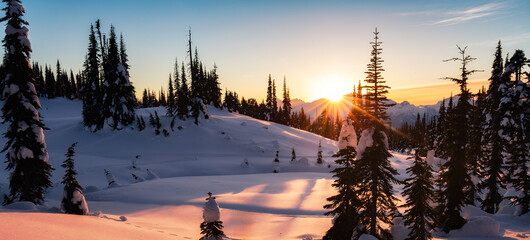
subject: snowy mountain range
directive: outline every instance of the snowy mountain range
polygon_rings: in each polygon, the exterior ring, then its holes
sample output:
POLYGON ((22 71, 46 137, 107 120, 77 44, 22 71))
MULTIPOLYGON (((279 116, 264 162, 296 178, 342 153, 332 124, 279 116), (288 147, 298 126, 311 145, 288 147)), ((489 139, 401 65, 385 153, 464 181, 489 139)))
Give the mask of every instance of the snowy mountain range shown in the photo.
MULTIPOLYGON (((387 111, 392 121, 392 126, 398 128, 405 122, 414 123, 418 113, 422 116, 425 114, 427 119, 430 119, 437 114, 442 101, 440 101, 432 105, 421 105, 417 106, 406 101, 399 103, 391 100, 389 101, 396 104, 388 109, 387 111)), ((326 108, 332 113, 339 116, 339 118, 344 119, 348 114, 352 107, 351 95, 345 95, 343 99, 338 103, 333 103, 327 99, 323 98, 310 102, 306 102, 300 99, 294 99, 290 101, 294 111, 299 111, 303 108, 305 113, 313 119, 320 114, 323 109, 326 108)), ((278 106, 281 106, 281 102, 279 102, 278 106)))

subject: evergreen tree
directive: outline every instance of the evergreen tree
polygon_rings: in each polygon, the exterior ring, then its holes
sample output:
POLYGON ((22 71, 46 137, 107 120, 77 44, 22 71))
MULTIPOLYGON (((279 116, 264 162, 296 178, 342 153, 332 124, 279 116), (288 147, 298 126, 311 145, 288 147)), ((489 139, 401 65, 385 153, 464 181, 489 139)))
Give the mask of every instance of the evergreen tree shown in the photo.
POLYGON ((45 80, 47 97, 50 99, 52 99, 56 97, 56 84, 55 77, 53 73, 50 68, 46 65, 45 70, 45 80))
POLYGON ((71 214, 84 215, 88 214, 88 208, 82 191, 83 189, 79 184, 76 178, 77 173, 74 167, 74 158, 75 153, 74 149, 77 144, 77 142, 71 145, 65 155, 67 158, 61 166, 66 169, 63 179, 62 183, 65 184, 64 188, 64 192, 62 202, 62 209, 67 213, 71 214))
POLYGON ((387 99, 385 95, 388 91, 389 87, 385 85, 382 75, 383 68, 380 56, 382 49, 381 49, 378 35, 379 33, 376 28, 374 40, 372 43, 372 57, 368 66, 367 76, 365 80, 368 84, 363 87, 367 89, 366 95, 365 110, 371 117, 365 124, 367 128, 363 131, 362 136, 359 141, 358 154, 355 170, 356 176, 363 176, 359 183, 358 190, 364 197, 362 198, 363 208, 360 214, 362 217, 362 222, 367 224, 367 229, 371 235, 375 236, 381 239, 391 239, 391 234, 387 229, 383 228, 383 224, 392 224, 393 213, 395 212, 396 208, 395 204, 396 198, 393 194, 393 188, 392 183, 401 183, 395 177, 398 173, 391 165, 389 159, 392 156, 388 149, 388 138, 385 132, 386 128, 384 121, 389 119, 385 109, 392 105, 387 103, 387 99))
POLYGON ((292 148, 292 154, 291 163, 295 162, 296 160, 296 155, 295 150, 296 149, 292 148))
POLYGON ((503 96, 499 105, 498 112, 502 114, 500 135, 505 142, 507 173, 505 177, 506 181, 515 189, 522 194, 513 198, 514 204, 519 206, 520 210, 520 215, 530 212, 530 183, 529 168, 530 156, 528 134, 527 126, 530 113, 528 99, 530 94, 528 90, 528 83, 523 83, 523 68, 528 61, 522 50, 516 50, 506 65, 503 77, 505 80, 500 84, 499 90, 503 96))
POLYGON ((317 164, 322 164, 323 162, 322 150, 321 141, 319 141, 319 143, 317 155, 317 164))
POLYGON ((200 240, 221 240, 226 237, 222 229, 223 229, 222 221, 220 221, 220 216, 219 207, 216 201, 214 196, 213 198, 211 193, 209 191, 207 201, 203 209, 203 217, 204 221, 200 225, 202 237, 201 236, 200 240))
POLYGON ((503 73, 503 64, 501 42, 498 43, 492 68, 492 74, 490 78, 490 84, 487 93, 483 113, 486 117, 483 127, 483 138, 481 143, 483 154, 481 158, 484 169, 482 174, 483 180, 479 186, 486 193, 481 202, 481 208, 485 211, 492 214, 496 213, 499 209, 499 205, 503 198, 499 191, 504 187, 502 183, 503 165, 503 141, 499 134, 501 127, 500 123, 502 115, 497 112, 500 102, 502 96, 499 90, 499 86, 507 79, 502 77, 503 73))
POLYGON ((275 101, 275 99, 273 99, 272 80, 271 76, 269 73, 268 82, 267 93, 266 102, 267 112, 267 116, 266 120, 271 121, 273 120, 273 112, 274 114, 273 105, 273 101, 275 101))
POLYGON ((3 40, 3 45, 5 49, 4 64, 6 77, 3 81, 7 87, 4 91, 4 103, 2 108, 3 122, 9 125, 4 135, 7 140, 2 152, 7 152, 6 156, 7 170, 12 170, 9 181, 10 185, 9 196, 4 196, 4 204, 8 204, 14 201, 27 201, 39 204, 43 202, 45 189, 52 185, 50 178, 53 167, 48 162, 49 158, 43 133, 44 125, 40 119, 40 115, 38 111, 41 107, 35 88, 35 83, 30 64, 31 45, 28 36, 28 22, 22 19, 25 12, 20 0, 2 0, 8 5, 3 9, 6 14, 1 18, 0 22, 6 22, 5 36, 3 40))
POLYGON ((443 193, 448 201, 445 210, 442 214, 442 231, 449 232, 450 230, 462 228, 466 221, 461 215, 461 207, 467 204, 473 204, 475 195, 474 186, 471 180, 469 168, 470 164, 467 158, 466 149, 469 138, 469 119, 468 114, 471 108, 469 101, 471 93, 467 87, 468 76, 479 70, 468 70, 468 64, 475 59, 465 53, 466 48, 461 48, 457 46, 461 56, 444 61, 460 61, 462 65, 460 78, 445 78, 456 82, 460 87, 461 93, 456 107, 448 120, 451 123, 448 130, 454 138, 450 138, 448 152, 449 158, 444 165, 447 170, 442 177, 444 182, 446 182, 446 188, 443 193))
MULTIPOLYGON (((361 175, 355 175, 356 161, 354 161, 356 154, 356 141, 357 137, 355 132, 352 127, 343 127, 341 134, 342 138, 339 139, 339 151, 332 156, 339 158, 334 161, 340 166, 331 171, 335 179, 332 186, 338 190, 337 194, 327 198, 328 203, 323 208, 331 210, 324 214, 334 216, 333 225, 326 233, 323 240, 342 240, 357 239, 363 233, 367 231, 361 221, 361 217, 358 213, 362 207, 361 193, 358 187, 361 175)), ((348 124, 346 121, 342 124, 348 124)))
POLYGON ((190 104, 189 95, 189 91, 187 81, 185 68, 184 63, 182 63, 181 68, 181 76, 180 81, 181 79, 180 87, 177 94, 178 101, 177 104, 177 116, 182 120, 184 120, 189 117, 189 108, 190 104))
POLYGON ((404 218, 405 225, 411 230, 407 239, 414 240, 424 240, 432 238, 431 230, 435 228, 434 222, 436 217, 435 209, 430 205, 434 199, 432 168, 427 162, 420 157, 417 150, 414 157, 409 157, 409 159, 414 158, 413 165, 407 168, 407 173, 411 176, 405 180, 406 183, 402 195, 407 198, 406 203, 401 207, 406 207, 404 218))
POLYGON ((282 115, 281 123, 289 126, 291 123, 291 119, 290 119, 292 107, 291 108, 289 89, 288 91, 286 84, 286 80, 284 76, 283 93, 283 101, 282 112, 281 117, 282 115))
MULTIPOLYGON (((130 124, 134 121, 135 112, 134 108, 136 101, 134 94, 134 89, 129 80, 129 74, 124 66, 128 64, 121 60, 114 28, 111 24, 110 34, 106 56, 105 69, 105 80, 103 84, 103 115, 105 116, 107 124, 117 131, 130 124)), ((125 55, 125 49, 121 49, 122 55, 125 55)))
POLYGON ((104 119, 101 110, 101 105, 100 72, 100 61, 98 57, 100 51, 98 45, 93 25, 91 25, 89 37, 89 43, 87 57, 84 66, 84 72, 86 80, 83 90, 83 108, 82 112, 84 125, 92 131, 96 131, 102 128, 104 119))
POLYGON ((176 103, 175 93, 173 85, 173 81, 170 73, 169 77, 168 88, 167 107, 166 105, 167 113, 167 115, 172 117, 173 116, 174 116, 176 108, 176 103))

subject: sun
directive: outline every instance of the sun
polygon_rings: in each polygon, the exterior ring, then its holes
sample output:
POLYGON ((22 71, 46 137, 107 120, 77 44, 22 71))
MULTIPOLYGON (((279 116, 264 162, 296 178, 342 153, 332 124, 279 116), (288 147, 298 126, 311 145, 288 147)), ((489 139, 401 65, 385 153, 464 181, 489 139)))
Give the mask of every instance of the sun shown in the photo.
POLYGON ((313 99, 325 98, 335 103, 339 102, 343 99, 344 95, 350 93, 353 85, 350 86, 350 83, 341 79, 333 78, 328 78, 320 81, 314 84, 313 95, 313 99))

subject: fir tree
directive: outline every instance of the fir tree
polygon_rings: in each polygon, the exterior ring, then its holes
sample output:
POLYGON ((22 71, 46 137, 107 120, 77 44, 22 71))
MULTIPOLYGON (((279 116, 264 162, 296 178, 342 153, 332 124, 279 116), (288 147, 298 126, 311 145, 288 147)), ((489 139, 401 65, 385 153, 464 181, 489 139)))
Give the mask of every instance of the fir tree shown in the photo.
POLYGON ((201 236, 200 240, 221 240, 226 237, 222 229, 223 229, 222 221, 220 221, 220 216, 219 207, 216 201, 215 202, 215 197, 212 197, 212 193, 208 192, 209 197, 205 200, 207 200, 203 209, 203 217, 204 221, 200 225, 202 237, 201 236))
POLYGON ((272 121, 273 119, 273 112, 274 114, 273 105, 273 101, 275 101, 275 99, 273 99, 272 80, 270 73, 268 79, 267 95, 266 99, 267 115, 267 119, 265 120, 272 121))
POLYGON ((43 202, 45 189, 51 186, 50 176, 53 168, 48 162, 49 158, 43 133, 44 125, 40 119, 40 115, 38 111, 41 107, 35 88, 35 83, 30 64, 31 45, 28 36, 28 22, 22 19, 25 12, 20 0, 2 0, 8 5, 3 9, 6 14, 0 21, 6 23, 6 34, 3 40, 3 45, 5 49, 4 64, 6 77, 4 81, 6 88, 3 93, 4 97, 4 104, 2 108, 3 122, 9 125, 4 135, 7 141, 2 151, 7 152, 6 156, 7 170, 12 170, 9 181, 10 185, 9 196, 4 197, 4 203, 8 204, 14 201, 28 201, 38 205, 43 202))
POLYGON ((407 198, 406 202, 407 203, 401 206, 408 208, 405 212, 404 219, 405 225, 411 230, 407 239, 414 240, 424 240, 432 238, 431 230, 433 230, 435 226, 434 221, 436 217, 435 210, 430 205, 434 198, 432 168, 427 162, 420 157, 417 150, 414 157, 409 157, 409 159, 414 159, 413 165, 407 168, 407 173, 411 176, 405 180, 406 183, 402 195, 407 198))
POLYGON ((176 108, 176 104, 175 102, 176 98, 175 97, 175 93, 173 85, 173 81, 170 73, 169 77, 168 88, 167 107, 166 105, 167 113, 167 115, 171 117, 174 116, 176 108))
POLYGON ((88 214, 88 208, 82 191, 83 189, 79 184, 76 178, 77 173, 74 167, 74 158, 75 153, 74 149, 77 144, 77 142, 71 145, 65 155, 67 157, 61 166, 66 169, 65 174, 61 183, 65 184, 64 188, 64 192, 62 202, 62 207, 66 213, 72 214, 83 215, 88 214))
MULTIPOLYGON (((115 130, 119 130, 130 124, 134 121, 135 111, 134 109, 136 101, 134 94, 134 89, 129 80, 129 74, 126 68, 124 67, 127 63, 121 61, 127 58, 121 59, 114 28, 111 24, 110 35, 108 42, 108 46, 105 65, 105 80, 103 86, 103 113, 109 126, 115 130)), ((121 49, 122 56, 125 55, 125 49, 121 49)))
POLYGON ((448 130, 455 139, 449 138, 450 140, 448 147, 450 159, 443 165, 447 170, 442 177, 446 184, 446 188, 443 193, 448 201, 445 210, 442 214, 442 231, 449 232, 450 230, 462 228, 466 221, 461 215, 461 207, 467 204, 473 204, 475 194, 474 190, 475 188, 471 180, 469 169, 470 164, 466 152, 466 148, 469 138, 469 118, 468 114, 471 108, 469 101, 471 93, 467 87, 468 76, 479 70, 468 70, 468 64, 475 59, 465 53, 467 47, 463 49, 457 46, 461 57, 449 59, 444 61, 460 61, 462 65, 460 78, 445 78, 456 82, 460 87, 461 93, 456 107, 448 120, 451 124, 448 130))
POLYGON ((296 149, 292 148, 292 154, 291 163, 295 162, 296 160, 296 155, 295 150, 296 149))
POLYGON ((84 125, 92 131, 96 131, 102 128, 104 120, 101 111, 101 100, 100 77, 100 61, 98 57, 100 51, 98 45, 93 25, 91 25, 89 39, 88 53, 85 62, 83 71, 86 79, 83 90, 83 108, 82 112, 84 125))
POLYGON ((367 76, 365 80, 368 84, 363 87, 367 89, 366 95, 365 110, 371 117, 365 124, 366 128, 363 132, 359 144, 367 144, 362 147, 358 147, 358 155, 355 168, 354 168, 356 176, 363 176, 359 183, 358 191, 364 196, 362 200, 363 208, 361 212, 362 220, 370 234, 381 239, 391 239, 391 234, 387 229, 383 228, 383 224, 392 224, 393 213, 396 209, 395 202, 396 198, 393 194, 393 188, 392 183, 401 183, 395 177, 398 173, 391 165, 389 159, 392 156, 388 149, 388 138, 385 132, 385 128, 384 121, 388 119, 385 109, 392 105, 387 103, 386 93, 388 92, 389 87, 385 85, 382 75, 383 68, 382 64, 380 44, 378 34, 380 33, 376 30, 371 53, 372 57, 368 66, 367 76))
POLYGON ((503 73, 503 64, 501 42, 498 43, 492 68, 492 74, 490 78, 490 84, 487 92, 482 115, 485 115, 485 121, 483 127, 483 137, 481 143, 483 153, 480 160, 484 168, 482 175, 483 179, 479 186, 486 193, 481 202, 481 208, 485 211, 492 214, 496 213, 499 209, 499 205, 503 198, 499 191, 504 187, 502 183, 503 165, 503 141, 499 134, 501 127, 501 123, 502 115, 497 112, 502 97, 498 87, 507 79, 502 77, 503 73))
POLYGON ((358 190, 358 185, 360 181, 360 175, 355 175, 356 161, 354 161, 356 154, 356 144, 348 140, 357 138, 355 132, 347 132, 349 128, 343 127, 341 134, 343 138, 339 140, 339 151, 332 156, 339 158, 334 161, 340 166, 331 171, 335 179, 332 186, 338 190, 337 194, 326 199, 329 203, 323 207, 331 210, 324 214, 334 216, 333 225, 322 239, 327 240, 357 239, 361 234, 367 232, 361 221, 361 216, 358 214, 362 206, 361 194, 358 190))
POLYGON ((184 63, 182 63, 181 68, 181 79, 180 77, 181 82, 179 90, 177 94, 178 101, 177 104, 177 116, 182 120, 184 120, 189 117, 189 109, 190 103, 189 96, 190 98, 189 92, 186 75, 186 71, 185 68, 184 63))
POLYGON ((503 77, 505 80, 499 88, 503 97, 499 105, 498 112, 502 114, 501 126, 502 128, 499 133, 505 142, 507 173, 504 179, 515 189, 522 194, 513 198, 514 204, 519 206, 520 211, 518 213, 522 215, 530 211, 530 183, 529 168, 530 156, 528 135, 528 130, 525 128, 529 118, 529 110, 528 98, 530 94, 528 90, 528 83, 523 83, 523 68, 528 60, 522 50, 516 50, 506 65, 503 77), (512 81, 507 80, 512 78, 512 81))
POLYGON ((323 162, 322 150, 321 141, 319 141, 317 156, 317 164, 322 164, 323 162))
POLYGON ((288 89, 286 85, 286 80, 284 75, 283 94, 283 99, 282 104, 283 102, 282 111, 282 115, 281 113, 282 119, 281 123, 289 126, 291 123, 291 119, 290 119, 292 107, 291 107, 289 90, 288 89))

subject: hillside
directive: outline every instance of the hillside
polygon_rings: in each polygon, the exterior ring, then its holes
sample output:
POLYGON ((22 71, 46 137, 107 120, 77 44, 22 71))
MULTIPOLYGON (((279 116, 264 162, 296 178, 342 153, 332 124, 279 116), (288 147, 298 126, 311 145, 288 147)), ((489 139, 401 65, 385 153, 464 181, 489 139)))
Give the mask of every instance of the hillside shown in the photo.
MULTIPOLYGON (((334 167, 332 153, 336 151, 336 142, 311 133, 241 115, 210 108, 211 119, 203 120, 198 127, 190 121, 176 121, 174 132, 169 129, 170 118, 163 116, 164 108, 141 109, 137 112, 149 123, 149 113, 159 112, 163 128, 169 131, 169 136, 156 135, 151 125, 141 132, 131 128, 118 131, 105 130, 95 133, 86 132, 81 123, 81 102, 62 99, 42 99, 43 109, 41 113, 49 130, 45 131, 51 164, 56 168, 52 178, 54 185, 46 195, 46 205, 37 207, 26 203, 20 203, 0 208, 0 236, 5 236, 9 239, 55 239, 199 239, 199 226, 202 220, 202 207, 208 192, 214 193, 221 208, 221 219, 224 223, 226 235, 234 239, 319 239, 331 225, 331 218, 323 215, 326 198, 335 193, 331 185, 333 180, 328 167, 334 167), (59 183, 64 171, 60 166, 67 148, 71 143, 79 141, 75 157, 78 180, 85 189, 85 194, 92 216, 74 216, 56 213, 62 196, 63 185, 59 183), (315 163, 318 141, 322 141, 325 161, 329 164, 319 165, 315 163), (119 186, 108 188, 104 168, 114 175, 119 186), (279 149, 280 173, 272 173, 274 155, 279 149), (308 162, 290 163, 292 147, 296 150, 297 159, 306 158, 308 162), (130 166, 136 155, 140 155, 136 170, 130 166), (133 180, 132 172, 146 181, 133 180), (248 159, 249 167, 240 166, 244 159, 248 159), (159 177, 149 178, 147 169, 159 177)), ((513 207, 505 206, 502 214, 489 215, 473 207, 466 208, 465 215, 477 227, 483 227, 482 220, 487 216, 493 229, 486 232, 463 231, 452 233, 449 237, 474 237, 503 235, 518 238, 530 235, 529 216, 515 218, 510 215, 513 211, 513 207)), ((394 153, 392 164, 400 173, 399 179, 406 178, 405 169, 411 164, 406 155, 394 153)), ((6 193, 8 186, 8 172, 3 169, 0 173, 0 194, 6 193)), ((396 185, 395 189, 399 199, 402 186, 396 185)), ((394 230, 396 236, 403 232, 399 225, 394 230)), ((0 131, 4 132, 6 125, 1 125, 0 131)), ((449 238, 444 235, 436 235, 442 239, 449 238)), ((0 144, 6 143, 2 137, 0 144)))

